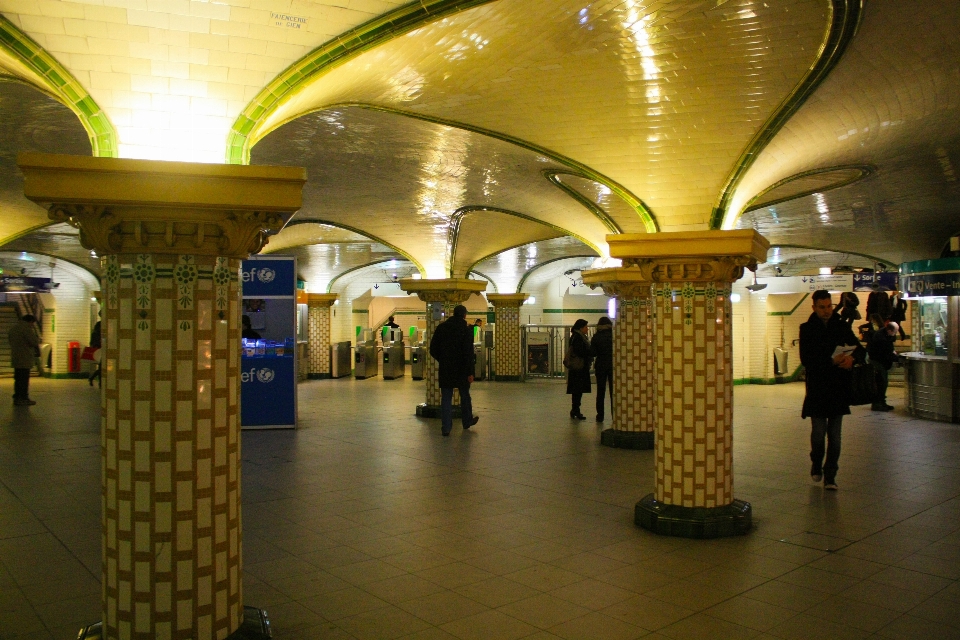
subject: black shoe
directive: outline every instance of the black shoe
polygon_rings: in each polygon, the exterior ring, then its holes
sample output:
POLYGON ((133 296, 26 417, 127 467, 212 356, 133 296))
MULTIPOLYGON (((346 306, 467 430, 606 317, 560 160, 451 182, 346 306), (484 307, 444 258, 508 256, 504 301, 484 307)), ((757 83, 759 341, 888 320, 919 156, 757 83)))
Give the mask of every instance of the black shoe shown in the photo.
POLYGON ((602 414, 598 414, 596 417, 596 422, 602 422, 604 421, 604 417, 602 414))
POLYGON ((15 400, 14 403, 15 406, 32 406, 38 404, 34 401, 29 399, 23 400, 15 400))
POLYGON ((442 436, 446 437, 450 435, 450 431, 442 430, 441 432, 442 436))
POLYGON ((473 417, 469 425, 463 426, 464 430, 466 430, 473 426, 477 424, 479 420, 479 416, 473 416, 473 417))
POLYGON ((91 376, 89 379, 88 377, 89 386, 93 387, 93 379, 91 376))
POLYGON ((575 413, 577 414, 571 413, 571 417, 574 419, 579 420, 586 420, 586 418, 583 414, 575 413))

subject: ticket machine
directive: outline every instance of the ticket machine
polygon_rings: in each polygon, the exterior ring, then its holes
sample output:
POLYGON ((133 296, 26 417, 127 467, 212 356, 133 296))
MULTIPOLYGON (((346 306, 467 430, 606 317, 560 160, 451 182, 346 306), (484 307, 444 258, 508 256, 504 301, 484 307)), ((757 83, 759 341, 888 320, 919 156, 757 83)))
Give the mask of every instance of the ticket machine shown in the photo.
POLYGON ((375 377, 379 374, 379 361, 376 340, 373 335, 373 331, 368 329, 362 332, 358 339, 358 343, 355 352, 355 359, 354 374, 356 379, 363 379, 375 377))
POLYGON ((411 354, 410 358, 411 368, 411 376, 413 380, 423 380, 424 378, 426 360, 429 356, 428 350, 423 340, 423 332, 419 331, 416 327, 410 327, 410 340, 411 354))
POLYGON ((485 379, 486 369, 486 361, 483 337, 485 333, 481 327, 475 326, 472 327, 473 335, 474 371, 474 381, 481 381, 485 379))
POLYGON ((383 378, 387 380, 397 379, 404 376, 406 367, 405 362, 404 344, 402 330, 385 327, 383 331, 383 353, 382 357, 383 363, 383 378))

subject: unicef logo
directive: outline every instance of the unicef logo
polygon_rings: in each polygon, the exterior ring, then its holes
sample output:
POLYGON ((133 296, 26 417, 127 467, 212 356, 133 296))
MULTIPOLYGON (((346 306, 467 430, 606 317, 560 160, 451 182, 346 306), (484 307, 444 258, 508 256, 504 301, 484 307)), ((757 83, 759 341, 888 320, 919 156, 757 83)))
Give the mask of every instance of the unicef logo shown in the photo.
POLYGON ((240 377, 242 383, 250 383, 257 382, 265 384, 271 383, 275 379, 275 374, 274 370, 267 368, 259 368, 253 367, 248 371, 241 372, 240 377))
POLYGON ((257 278, 263 283, 269 283, 274 280, 276 276, 276 272, 272 269, 266 268, 262 268, 257 271, 257 278))

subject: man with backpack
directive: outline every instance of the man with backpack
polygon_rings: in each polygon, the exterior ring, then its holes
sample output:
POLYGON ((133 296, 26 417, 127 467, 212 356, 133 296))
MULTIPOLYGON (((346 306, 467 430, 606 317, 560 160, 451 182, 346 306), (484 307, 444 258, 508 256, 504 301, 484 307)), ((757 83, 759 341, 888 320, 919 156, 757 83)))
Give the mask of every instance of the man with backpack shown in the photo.
POLYGON ((470 393, 470 385, 474 379, 474 359, 472 330, 466 323, 467 308, 462 305, 456 305, 452 316, 437 326, 430 341, 430 355, 439 363, 439 384, 441 391, 441 410, 442 436, 449 436, 452 429, 452 401, 454 388, 460 391, 461 418, 464 431, 479 422, 479 417, 473 415, 470 393))

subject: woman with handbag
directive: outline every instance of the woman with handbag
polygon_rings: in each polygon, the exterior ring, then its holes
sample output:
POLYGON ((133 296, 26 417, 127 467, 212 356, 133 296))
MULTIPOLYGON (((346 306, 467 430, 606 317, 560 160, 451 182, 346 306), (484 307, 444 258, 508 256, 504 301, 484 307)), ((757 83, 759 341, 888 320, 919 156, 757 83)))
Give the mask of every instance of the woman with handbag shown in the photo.
POLYGON ((592 354, 590 344, 586 336, 588 329, 588 322, 584 319, 578 319, 572 327, 564 363, 568 369, 567 388, 566 393, 572 396, 572 404, 570 414, 571 418, 578 420, 585 420, 586 418, 580 411, 582 394, 591 392, 590 366, 592 361, 592 354))

